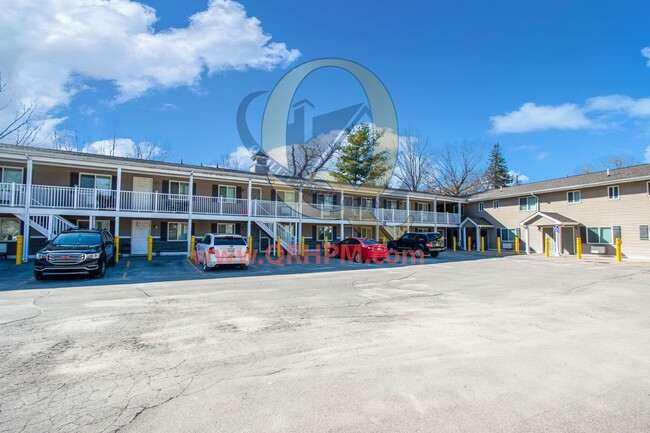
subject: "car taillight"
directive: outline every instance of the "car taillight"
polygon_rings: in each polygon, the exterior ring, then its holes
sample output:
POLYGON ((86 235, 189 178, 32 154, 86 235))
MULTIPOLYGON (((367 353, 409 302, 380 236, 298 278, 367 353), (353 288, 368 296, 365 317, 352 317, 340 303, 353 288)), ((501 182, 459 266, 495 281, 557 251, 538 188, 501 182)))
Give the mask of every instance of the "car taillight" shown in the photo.
POLYGON ((431 243, 430 242, 426 242, 425 246, 428 247, 432 246, 431 245, 431 243))
POLYGON ((215 251, 214 247, 210 247, 208 250, 208 254, 213 254, 214 256, 215 252, 215 251))

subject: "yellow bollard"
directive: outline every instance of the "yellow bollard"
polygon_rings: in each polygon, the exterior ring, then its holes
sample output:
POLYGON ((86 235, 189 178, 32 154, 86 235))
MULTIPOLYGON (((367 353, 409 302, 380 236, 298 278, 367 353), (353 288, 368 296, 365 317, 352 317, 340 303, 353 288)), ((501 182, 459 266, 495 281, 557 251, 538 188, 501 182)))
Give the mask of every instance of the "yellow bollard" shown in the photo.
POLYGON ((485 237, 481 237, 481 252, 484 253, 485 251, 485 237))
POLYGON ((517 255, 521 254, 520 253, 519 237, 515 237, 515 250, 517 255))
POLYGON ((250 235, 248 238, 248 249, 249 257, 252 257, 253 239, 252 235, 251 237, 250 235))
POLYGON ((471 239, 472 239, 470 235, 468 238, 467 236, 467 251, 471 252, 471 239))
POLYGON ((616 238, 616 260, 617 262, 621 262, 622 260, 622 254, 621 245, 622 243, 621 238, 616 238))
POLYGON ((578 237, 576 239, 576 255, 579 260, 582 258, 582 244, 581 239, 582 238, 578 237))
POLYGON ((453 251, 456 252, 457 246, 457 239, 454 235, 453 240, 453 251))
POLYGON ((327 255, 328 253, 328 239, 325 235, 324 240, 324 254, 327 255))
POLYGON ((196 239, 194 235, 192 235, 190 241, 190 259, 192 259, 192 261, 195 257, 195 245, 196 239))
POLYGON ((497 253, 500 254, 501 252, 501 238, 499 237, 497 237, 497 253))
POLYGON ((303 256, 304 258, 305 252, 305 236, 301 237, 301 256, 303 256))
POLYGON ((152 261, 153 253, 153 238, 154 237, 150 236, 148 238, 148 255, 147 257, 148 261, 152 261))
POLYGON ((550 239, 551 238, 547 237, 545 239, 545 256, 548 257, 549 257, 549 253, 550 253, 549 249, 550 245, 550 239))
POLYGON ((119 236, 115 236, 114 238, 115 248, 115 252, 114 254, 116 263, 119 262, 119 245, 120 239, 119 241, 119 236))
POLYGON ((277 238, 277 257, 282 257, 281 241, 281 237, 279 235, 277 238))
POLYGON ((381 237, 381 239, 380 239, 382 244, 386 244, 386 237, 381 237))
POLYGON ((23 255, 23 244, 24 240, 22 235, 18 235, 17 237, 16 235, 16 258, 15 260, 17 265, 22 265, 23 263, 22 259, 23 255))

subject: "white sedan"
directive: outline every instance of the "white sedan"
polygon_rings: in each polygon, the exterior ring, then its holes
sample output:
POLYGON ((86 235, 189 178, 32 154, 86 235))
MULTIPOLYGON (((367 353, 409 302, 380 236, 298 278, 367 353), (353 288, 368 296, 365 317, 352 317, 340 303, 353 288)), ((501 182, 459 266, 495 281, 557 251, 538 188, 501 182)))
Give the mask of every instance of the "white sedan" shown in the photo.
POLYGON ((250 265, 250 260, 247 243, 243 237, 239 235, 227 234, 220 234, 208 233, 195 245, 196 259, 196 263, 201 264, 204 271, 212 270, 223 265, 238 265, 241 269, 245 269, 250 265))

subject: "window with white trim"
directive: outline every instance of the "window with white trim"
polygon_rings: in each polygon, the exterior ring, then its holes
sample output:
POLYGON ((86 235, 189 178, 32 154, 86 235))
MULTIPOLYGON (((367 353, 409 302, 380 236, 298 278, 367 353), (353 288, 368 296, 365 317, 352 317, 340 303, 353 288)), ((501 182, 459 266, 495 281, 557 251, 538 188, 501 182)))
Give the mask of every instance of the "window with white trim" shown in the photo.
POLYGON ((81 173, 79 179, 79 188, 97 189, 106 190, 110 190, 112 186, 112 175, 101 175, 93 174, 81 173))
POLYGON ((416 205, 416 210, 419 211, 428 212, 429 210, 429 203, 423 202, 417 202, 416 205))
POLYGON ((0 218, 0 240, 15 240, 17 236, 21 234, 20 231, 21 226, 19 219, 9 218, 0 218))
POLYGON ((536 210, 537 204, 537 198, 535 197, 530 196, 526 197, 523 197, 519 198, 519 210, 522 211, 529 211, 536 210))
POLYGON ((331 241, 333 237, 333 226, 317 226, 317 240, 322 241, 323 241, 326 236, 330 242, 331 241))
POLYGON ((590 244, 604 244, 602 243, 612 244, 614 243, 613 234, 613 227, 587 227, 586 231, 587 235, 587 243, 590 244))
POLYGON ((237 188, 234 186, 223 185, 219 185, 219 196, 221 197, 234 199, 237 195, 237 188))
POLYGON ((516 236, 516 229, 501 228, 500 231, 501 242, 512 242, 515 240, 516 236))
POLYGON ((369 239, 373 238, 373 228, 371 227, 361 227, 360 230, 361 237, 365 238, 369 238, 369 239))
POLYGON ((233 223, 218 223, 217 226, 217 232, 221 234, 235 234, 236 225, 233 223))
POLYGON ((640 240, 650 240, 649 232, 650 230, 650 225, 641 225, 639 226, 640 232, 640 240))
POLYGON ((386 209, 397 209, 397 200, 389 199, 390 200, 385 200, 386 204, 386 209))
POLYGON ((500 204, 499 200, 494 200, 492 206, 494 211, 495 210, 499 210, 500 206, 500 204))
POLYGON ((0 167, 0 182, 5 183, 10 183, 23 184, 23 169, 18 167, 0 167))
POLYGON ((333 194, 317 194, 317 204, 322 205, 333 205, 333 194))
POLYGON ((167 241, 186 241, 188 237, 188 224, 184 222, 169 222, 168 225, 167 241))
POLYGON ((371 198, 361 198, 360 202, 361 206, 361 207, 368 208, 373 208, 373 199, 371 198))
POLYGON ((184 195, 189 195, 189 182, 175 181, 170 181, 169 184, 169 191, 171 194, 184 195))
POLYGON ((575 191, 571 191, 567 192, 567 202, 570 204, 576 204, 581 202, 581 193, 580 189, 575 191))
POLYGON ((296 203, 296 195, 295 191, 290 191, 278 190, 276 196, 276 200, 280 200, 286 203, 296 203))
POLYGON ((619 186, 609 186, 608 189, 608 199, 611 200, 618 200, 620 197, 619 190, 619 186))
MULTIPOLYGON (((95 229, 105 229, 110 231, 110 220, 100 220, 96 219, 95 222, 95 229)), ((77 227, 80 229, 89 229, 90 227, 89 220, 77 220, 77 227)))
POLYGON ((483 212, 484 210, 484 202, 479 202, 478 206, 478 210, 479 212, 483 212))

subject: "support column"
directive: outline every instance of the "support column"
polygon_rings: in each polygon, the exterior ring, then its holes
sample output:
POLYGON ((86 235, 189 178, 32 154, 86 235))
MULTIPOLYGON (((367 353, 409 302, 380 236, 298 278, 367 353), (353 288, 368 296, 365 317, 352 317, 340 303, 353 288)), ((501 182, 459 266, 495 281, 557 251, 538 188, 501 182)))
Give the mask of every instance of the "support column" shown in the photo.
POLYGON ((30 213, 33 173, 33 160, 28 155, 27 160, 26 186, 25 197, 24 219, 23 242, 23 264, 28 262, 31 225, 30 213))
POLYGON ((480 249, 481 236, 480 231, 480 226, 477 225, 476 228, 476 247, 474 250, 478 252, 480 249))
POLYGON ((530 254, 530 237, 529 226, 525 226, 526 236, 526 254, 530 254))
POLYGON ((252 186, 252 180, 248 178, 247 195, 247 235, 247 239, 251 236, 252 222, 252 186))
POLYGON ((438 230, 437 208, 437 197, 434 197, 433 207, 434 215, 434 231, 437 232, 438 230))
POLYGON ((94 229, 95 227, 96 216, 92 215, 90 215, 89 218, 89 229, 94 229))
POLYGON ((561 256, 562 254, 562 228, 560 225, 556 238, 556 254, 557 256, 561 256))
POLYGON ((303 234, 303 225, 302 221, 303 217, 303 189, 302 180, 299 186, 298 215, 297 242, 301 242, 301 241, 303 234))
POLYGON ((406 225, 407 231, 410 231, 411 226, 410 215, 410 198, 408 194, 406 196, 406 218, 407 216, 406 225))
POLYGON ((341 190, 340 195, 341 210, 340 217, 340 240, 342 240, 345 238, 344 233, 344 192, 345 191, 341 190))
POLYGON ((117 171, 116 186, 115 211, 116 209, 115 224, 115 233, 112 234, 115 236, 120 236, 120 218, 121 196, 122 170, 122 168, 118 167, 117 171))
POLYGON ((192 219, 193 205, 193 198, 194 194, 193 187, 193 172, 191 172, 189 178, 188 213, 188 229, 187 244, 188 258, 191 254, 191 245, 192 229, 192 225, 193 217, 192 219))

